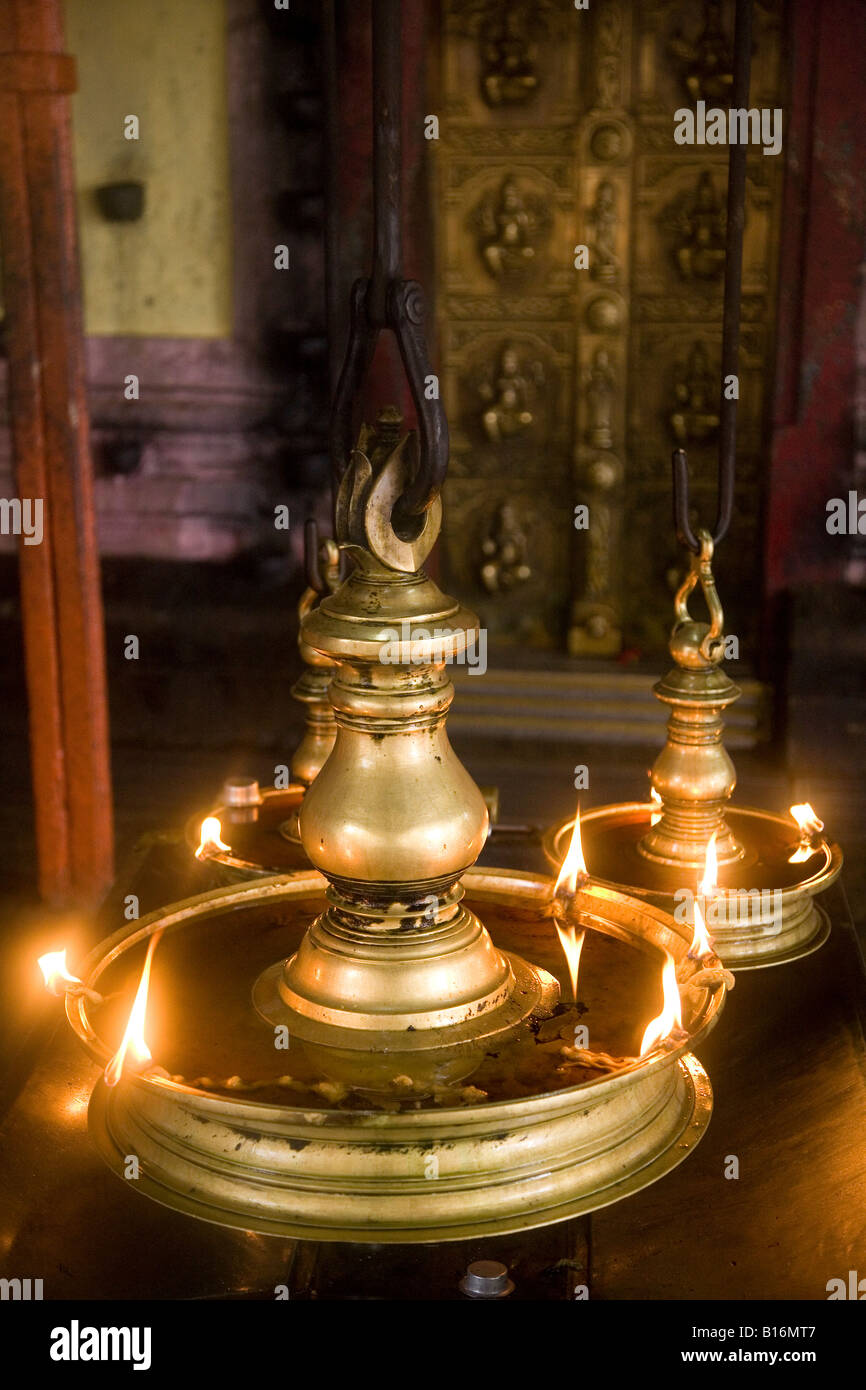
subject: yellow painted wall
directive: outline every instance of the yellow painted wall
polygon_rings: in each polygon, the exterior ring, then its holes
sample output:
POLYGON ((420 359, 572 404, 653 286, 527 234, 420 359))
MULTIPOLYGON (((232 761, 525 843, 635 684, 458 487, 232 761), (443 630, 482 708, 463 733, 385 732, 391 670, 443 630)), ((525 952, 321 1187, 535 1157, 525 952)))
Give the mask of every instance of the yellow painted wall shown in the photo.
POLYGON ((67 49, 78 61, 78 92, 73 101, 73 113, 86 331, 92 334, 223 337, 230 335, 232 318, 228 125, 225 68, 225 0, 65 0, 67 49), (144 216, 136 223, 110 223, 101 216, 93 191, 101 184, 132 179, 146 183, 144 216), (124 140, 124 116, 139 116, 140 140, 124 140))

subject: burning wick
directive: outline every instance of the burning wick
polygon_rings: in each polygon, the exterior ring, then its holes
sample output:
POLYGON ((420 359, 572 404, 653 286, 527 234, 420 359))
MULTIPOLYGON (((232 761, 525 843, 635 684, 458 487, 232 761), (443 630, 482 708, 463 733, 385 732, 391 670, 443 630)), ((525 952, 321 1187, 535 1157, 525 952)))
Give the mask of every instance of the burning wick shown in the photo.
POLYGON ((95 1004, 102 1004, 104 1000, 102 995, 86 986, 80 979, 69 972, 66 965, 66 950, 46 953, 37 960, 42 971, 46 986, 54 994, 58 996, 64 993, 77 997, 85 997, 95 1004))
POLYGON ((675 1030, 682 1030, 681 1001, 676 976, 676 964, 673 957, 666 952, 662 974, 663 1004, 662 1012, 648 1024, 643 1037, 639 1054, 642 1058, 670 1036, 675 1030))
POLYGON ((713 942, 707 930, 705 920, 698 900, 696 898, 694 906, 694 929, 692 942, 687 954, 689 958, 700 962, 708 955, 713 954, 713 942))
POLYGON ((800 843, 798 847, 789 857, 788 862, 793 864, 805 862, 815 854, 820 846, 813 842, 824 828, 824 824, 817 816, 809 803, 804 803, 790 806, 790 813, 800 829, 800 843))
POLYGON ((152 957, 162 932, 158 932, 150 938, 140 980, 124 1034, 120 1046, 105 1068, 104 1079, 108 1086, 115 1086, 121 1080, 128 1053, 137 1070, 141 1070, 153 1058, 144 1038, 144 1030, 152 957))
POLYGON ((217 851, 230 851, 230 847, 221 840, 221 823, 217 817, 206 817, 202 823, 200 835, 200 843, 195 853, 195 858, 202 859, 217 851))
POLYGON ((570 845, 555 884, 552 907, 554 922, 567 963, 571 985, 573 1002, 577 1003, 578 972, 585 931, 580 926, 579 912, 574 922, 574 900, 578 890, 586 885, 590 878, 582 851, 579 806, 570 845))
POLYGON ((716 846, 716 832, 714 832, 708 843, 705 856, 704 874, 698 886, 698 895, 694 902, 694 928, 692 941, 688 953, 689 958, 700 961, 713 952, 713 943, 706 927, 707 899, 714 899, 717 890, 718 860, 716 846))
POLYGON ((653 785, 650 790, 650 798, 654 809, 651 813, 650 818, 650 825, 652 826, 659 822, 662 818, 663 812, 663 800, 653 785))
POLYGON ((579 963, 585 935, 584 929, 579 929, 569 920, 563 921, 555 910, 554 921, 562 948, 567 961, 572 993, 572 1002, 577 1003, 577 994, 579 963))

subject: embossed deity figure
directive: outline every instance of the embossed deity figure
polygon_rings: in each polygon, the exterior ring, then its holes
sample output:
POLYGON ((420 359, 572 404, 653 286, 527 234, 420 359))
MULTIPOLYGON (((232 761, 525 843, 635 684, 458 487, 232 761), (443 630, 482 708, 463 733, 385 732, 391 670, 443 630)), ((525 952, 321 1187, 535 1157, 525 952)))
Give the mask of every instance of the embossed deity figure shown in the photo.
POLYGON ((530 578, 531 568, 527 562, 528 550, 526 535, 520 524, 516 507, 511 502, 504 502, 499 509, 495 520, 487 536, 482 543, 482 553, 484 560, 481 570, 481 578, 485 588, 491 593, 505 592, 530 578))
POLYGON ((675 408, 668 418, 674 440, 680 445, 684 446, 691 441, 701 442, 711 438, 719 427, 719 414, 715 407, 718 401, 719 383, 718 375, 712 371, 705 345, 699 341, 695 343, 674 386, 675 408))
POLYGON ((535 416, 529 408, 533 395, 533 383, 523 372, 517 350, 511 345, 506 345, 502 351, 498 371, 492 383, 484 383, 479 390, 483 400, 490 400, 490 406, 483 412, 482 423, 486 434, 491 443, 498 444, 520 434, 532 425, 535 416))
POLYGON ((619 276, 619 261, 615 251, 616 233, 618 220, 616 210, 614 186, 605 179, 598 186, 594 203, 590 211, 589 219, 595 230, 590 271, 593 278, 604 283, 614 283, 619 276))
POLYGON ((587 432, 588 442, 596 447, 607 449, 612 447, 613 440, 611 422, 611 411, 616 385, 615 377, 608 353, 605 349, 599 347, 594 354, 591 367, 587 373, 586 395, 587 399, 589 424, 587 432))
POLYGON ((692 101, 705 100, 708 104, 724 105, 728 103, 732 86, 732 55, 722 27, 720 0, 705 0, 705 26, 696 41, 691 42, 678 32, 669 43, 670 52, 680 61, 685 86, 692 101))
POLYGON ((493 235, 483 248, 482 254, 487 268, 494 277, 499 278, 508 273, 517 273, 528 269, 536 254, 533 244, 534 218, 513 179, 506 178, 501 186, 498 204, 489 220, 492 224, 493 235))
POLYGON ((511 4, 507 6, 498 6, 485 21, 480 34, 482 69, 481 87, 484 100, 491 106, 522 104, 534 96, 539 84, 535 61, 535 46, 530 35, 531 21, 528 5, 511 4))
POLYGON ((693 200, 679 219, 682 239, 675 252, 678 267, 684 279, 717 279, 722 275, 725 261, 725 237, 726 215, 715 189, 710 172, 704 169, 699 177, 693 200))

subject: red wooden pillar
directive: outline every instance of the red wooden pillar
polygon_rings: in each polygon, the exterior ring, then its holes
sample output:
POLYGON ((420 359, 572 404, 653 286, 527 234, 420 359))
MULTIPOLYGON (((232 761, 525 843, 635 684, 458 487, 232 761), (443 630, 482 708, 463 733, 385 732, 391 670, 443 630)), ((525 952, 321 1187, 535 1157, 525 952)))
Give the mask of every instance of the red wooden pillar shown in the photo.
POLYGON ((64 54, 61 0, 0 0, 0 231, 9 359, 11 433, 19 498, 43 501, 42 544, 20 544, 22 610, 30 715, 30 737, 41 894, 49 900, 97 901, 113 877, 113 844, 104 643, 85 383, 69 103, 75 80, 74 61, 64 54))

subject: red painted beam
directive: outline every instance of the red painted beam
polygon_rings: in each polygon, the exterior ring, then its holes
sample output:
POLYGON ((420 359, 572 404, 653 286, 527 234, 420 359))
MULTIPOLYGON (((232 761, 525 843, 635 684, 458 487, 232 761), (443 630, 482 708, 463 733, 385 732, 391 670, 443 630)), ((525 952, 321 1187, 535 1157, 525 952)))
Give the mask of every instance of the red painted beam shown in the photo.
POLYGON ((63 54, 61 0, 0 0, 0 245, 3 257, 9 355, 11 429, 19 496, 43 501, 44 535, 40 545, 20 544, 22 609, 30 714, 30 736, 41 894, 51 900, 97 901, 113 877, 113 841, 104 642, 85 379, 68 93, 74 86, 73 62, 63 54))

